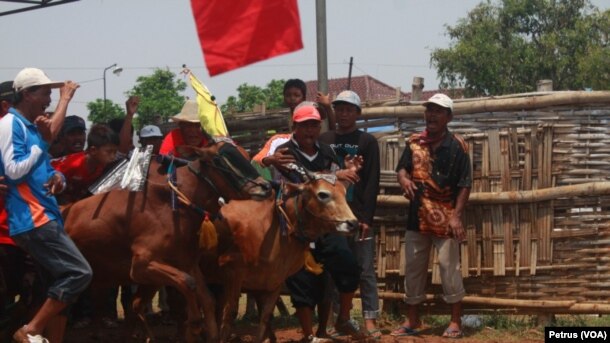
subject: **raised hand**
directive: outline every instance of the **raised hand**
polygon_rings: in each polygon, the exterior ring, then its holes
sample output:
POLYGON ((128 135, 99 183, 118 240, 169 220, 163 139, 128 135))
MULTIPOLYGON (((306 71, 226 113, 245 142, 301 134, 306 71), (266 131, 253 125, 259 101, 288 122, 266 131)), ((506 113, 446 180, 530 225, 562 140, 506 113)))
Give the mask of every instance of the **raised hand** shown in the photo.
POLYGON ((330 97, 328 94, 324 94, 321 92, 317 92, 317 94, 315 100, 315 101, 321 105, 326 107, 330 107, 331 104, 330 97))
POLYGON ((64 83, 64 84, 60 89, 60 98, 69 102, 72 98, 76 91, 80 86, 79 84, 69 80, 64 83))
POLYGON ((136 113, 139 106, 140 101, 140 97, 136 96, 130 96, 126 102, 125 104, 126 110, 128 115, 132 115, 136 113))

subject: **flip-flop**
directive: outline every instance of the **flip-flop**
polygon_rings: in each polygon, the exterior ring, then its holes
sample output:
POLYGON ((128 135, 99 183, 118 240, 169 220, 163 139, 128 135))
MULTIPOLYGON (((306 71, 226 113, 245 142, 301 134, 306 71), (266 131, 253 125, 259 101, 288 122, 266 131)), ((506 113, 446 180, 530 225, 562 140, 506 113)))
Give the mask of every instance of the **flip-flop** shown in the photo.
POLYGON ((367 335, 368 333, 369 338, 372 338, 376 340, 381 340, 381 339, 383 335, 380 329, 376 328, 375 329, 369 330, 367 330, 367 335))
POLYGON ((329 338, 334 339, 335 339, 341 336, 339 332, 338 332, 333 328, 331 328, 327 330, 326 334, 327 334, 329 338))
POLYGON ((400 327, 393 331, 390 335, 395 337, 408 336, 418 335, 419 331, 415 329, 413 329, 409 327, 404 326, 400 326, 400 327))
POLYGON ((459 329, 453 329, 447 328, 443 334, 442 337, 446 338, 455 339, 459 339, 463 337, 463 332, 459 329))

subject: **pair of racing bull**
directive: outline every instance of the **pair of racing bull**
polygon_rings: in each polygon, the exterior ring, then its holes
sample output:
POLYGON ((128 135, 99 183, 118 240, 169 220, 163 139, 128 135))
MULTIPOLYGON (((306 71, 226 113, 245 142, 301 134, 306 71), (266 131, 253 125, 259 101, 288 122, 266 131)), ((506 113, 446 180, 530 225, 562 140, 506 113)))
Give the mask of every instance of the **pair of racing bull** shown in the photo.
POLYGON ((346 202, 344 185, 308 172, 308 181, 303 184, 287 184, 265 199, 253 199, 248 192, 249 187, 238 189, 227 182, 227 178, 243 177, 220 161, 219 149, 223 142, 200 149, 190 148, 199 157, 182 168, 176 168, 177 184, 168 184, 167 166, 153 160, 150 166, 146 185, 141 192, 116 190, 86 198, 64 209, 65 227, 71 237, 92 266, 94 273, 92 284, 93 299, 104 300, 104 295, 95 295, 108 287, 124 284, 137 284, 138 288, 133 300, 133 312, 126 310, 126 322, 134 324, 138 316, 149 341, 154 338, 144 316, 145 307, 160 286, 174 286, 186 299, 187 322, 185 326, 185 341, 196 342, 205 327, 205 334, 210 342, 228 342, 242 289, 256 293, 260 317, 259 330, 256 341, 260 342, 267 338, 276 342, 269 320, 285 279, 303 266, 304 254, 310 242, 323 234, 337 231, 347 233, 357 227, 357 221, 346 202), (173 211, 170 202, 173 188, 188 205, 173 211), (208 289, 206 282, 220 283, 224 292, 218 300, 208 289), (200 225, 209 217, 215 218, 213 227, 200 225), (220 208, 219 196, 229 202, 220 208))

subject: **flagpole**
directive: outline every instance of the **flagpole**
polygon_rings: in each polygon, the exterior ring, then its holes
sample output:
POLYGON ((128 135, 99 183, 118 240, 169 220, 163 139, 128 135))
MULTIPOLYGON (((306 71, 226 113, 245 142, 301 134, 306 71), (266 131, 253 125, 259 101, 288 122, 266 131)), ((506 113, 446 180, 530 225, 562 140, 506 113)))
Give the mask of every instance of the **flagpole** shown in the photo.
MULTIPOLYGON (((317 44, 317 63, 318 85, 318 90, 324 94, 328 94, 328 77, 327 54, 326 6, 326 0, 316 0, 316 22, 317 44)), ((322 132, 329 130, 327 121, 323 121, 322 132)))

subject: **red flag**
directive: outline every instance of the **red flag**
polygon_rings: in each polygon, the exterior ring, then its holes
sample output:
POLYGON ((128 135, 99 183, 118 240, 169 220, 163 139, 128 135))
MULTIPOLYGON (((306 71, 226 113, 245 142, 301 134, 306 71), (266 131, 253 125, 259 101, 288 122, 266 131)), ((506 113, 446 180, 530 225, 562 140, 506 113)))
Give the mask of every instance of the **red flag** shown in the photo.
POLYGON ((279 55, 298 50, 303 48, 297 0, 191 0, 191 5, 203 53, 210 76, 212 76, 279 55))

